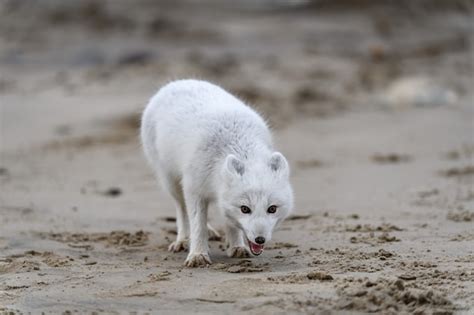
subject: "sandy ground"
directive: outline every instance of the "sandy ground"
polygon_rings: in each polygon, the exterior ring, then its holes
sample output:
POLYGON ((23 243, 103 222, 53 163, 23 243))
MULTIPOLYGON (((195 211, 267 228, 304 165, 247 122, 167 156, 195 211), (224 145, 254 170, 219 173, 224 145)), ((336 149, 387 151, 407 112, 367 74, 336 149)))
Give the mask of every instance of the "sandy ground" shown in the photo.
MULTIPOLYGON (((295 313, 352 314, 372 312, 386 314, 473 314, 474 308, 474 110, 473 105, 472 10, 455 1, 453 6, 439 7, 422 0, 423 7, 350 6, 350 0, 340 7, 327 4, 305 7, 222 7, 213 2, 206 9, 191 1, 153 3, 114 1, 106 8, 93 2, 74 2, 72 9, 48 0, 35 5, 7 0, 2 6, 0 22, 0 186, 0 312, 64 313, 221 313, 278 314, 295 313), (182 268, 186 253, 169 254, 166 247, 175 236, 174 210, 170 198, 159 189, 145 161, 137 138, 138 117, 148 98, 166 81, 184 77, 199 77, 217 82, 257 107, 274 125, 276 141, 291 163, 296 202, 295 213, 279 229, 261 257, 248 259, 230 259, 225 256, 224 239, 211 241, 212 266, 196 269, 182 268)), ((222 221, 213 208, 210 220, 221 229, 222 221)))

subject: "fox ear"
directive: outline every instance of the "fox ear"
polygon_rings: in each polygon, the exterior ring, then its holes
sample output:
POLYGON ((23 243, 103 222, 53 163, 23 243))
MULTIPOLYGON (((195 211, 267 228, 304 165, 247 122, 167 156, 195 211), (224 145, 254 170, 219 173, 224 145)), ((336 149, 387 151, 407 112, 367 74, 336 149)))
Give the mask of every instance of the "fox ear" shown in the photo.
POLYGON ((279 152, 274 152, 271 157, 270 160, 269 165, 272 171, 279 174, 283 176, 288 176, 289 174, 289 166, 287 161, 285 157, 279 152))
POLYGON ((227 174, 231 175, 236 176, 236 175, 241 176, 245 173, 245 164, 234 155, 233 154, 229 154, 226 158, 224 164, 224 170, 225 170, 227 174))

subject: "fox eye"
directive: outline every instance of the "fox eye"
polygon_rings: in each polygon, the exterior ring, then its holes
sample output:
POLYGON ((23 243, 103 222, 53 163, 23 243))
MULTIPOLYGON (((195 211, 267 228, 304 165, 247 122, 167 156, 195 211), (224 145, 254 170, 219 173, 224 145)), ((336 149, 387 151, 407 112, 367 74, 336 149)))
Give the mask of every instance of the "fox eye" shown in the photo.
POLYGON ((241 208, 241 212, 245 214, 249 214, 251 213, 251 209, 248 207, 244 205, 242 205, 241 208))
POLYGON ((268 213, 275 213, 277 210, 277 206, 273 205, 271 205, 267 210, 268 213))

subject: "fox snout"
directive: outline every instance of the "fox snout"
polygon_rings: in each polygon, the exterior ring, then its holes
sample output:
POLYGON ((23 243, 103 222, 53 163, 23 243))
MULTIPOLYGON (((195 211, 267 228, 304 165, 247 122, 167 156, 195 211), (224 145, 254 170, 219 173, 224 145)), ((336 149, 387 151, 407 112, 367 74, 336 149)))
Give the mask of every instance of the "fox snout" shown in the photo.
POLYGON ((249 241, 250 241, 256 244, 262 245, 266 243, 271 240, 273 226, 272 224, 268 224, 268 222, 254 222, 256 223, 250 225, 246 230, 244 226, 244 233, 249 241))

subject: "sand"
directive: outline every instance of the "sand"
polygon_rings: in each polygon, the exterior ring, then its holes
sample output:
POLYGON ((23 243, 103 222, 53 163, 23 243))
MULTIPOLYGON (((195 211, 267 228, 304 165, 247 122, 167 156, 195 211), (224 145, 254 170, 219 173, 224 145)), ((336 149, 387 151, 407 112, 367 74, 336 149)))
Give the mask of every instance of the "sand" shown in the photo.
MULTIPOLYGON (((332 314, 472 314, 474 310, 474 116, 472 82, 472 10, 453 0, 453 6, 421 1, 419 6, 352 5, 348 0, 339 6, 326 3, 304 7, 252 7, 227 9, 212 1, 211 10, 197 6, 194 2, 163 3, 115 1, 108 7, 79 1, 71 6, 27 5, 9 1, 1 4, 0 37, 0 312, 42 313, 223 313, 274 314, 301 313, 332 314), (213 264, 206 268, 183 268, 186 253, 170 253, 166 250, 176 233, 172 201, 158 186, 142 154, 138 138, 139 115, 151 95, 168 80, 185 77, 201 77, 220 84, 257 107, 271 122, 278 148, 290 159, 296 202, 295 213, 281 225, 261 256, 234 260, 225 256, 224 238, 210 241, 213 264), (424 79, 421 94, 411 92, 399 97, 400 82, 424 79)), ((211 209, 211 223, 222 231, 223 222, 216 209, 211 209)))

